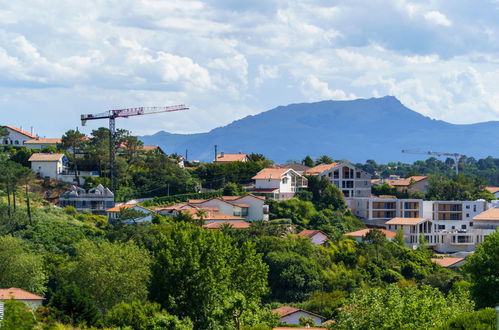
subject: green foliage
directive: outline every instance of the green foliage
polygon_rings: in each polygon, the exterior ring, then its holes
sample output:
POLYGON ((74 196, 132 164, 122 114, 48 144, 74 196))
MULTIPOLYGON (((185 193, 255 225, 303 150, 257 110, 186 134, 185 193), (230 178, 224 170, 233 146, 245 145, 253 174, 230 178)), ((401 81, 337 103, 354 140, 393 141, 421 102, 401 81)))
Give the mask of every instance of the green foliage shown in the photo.
POLYGON ((432 176, 430 179, 430 183, 425 198, 431 200, 470 200, 483 199, 490 200, 495 198, 492 194, 485 190, 487 183, 485 179, 466 177, 461 174, 454 177, 449 181, 442 177, 432 176))
POLYGON ((472 284, 471 291, 478 307, 491 307, 499 305, 499 232, 496 232, 490 235, 476 248, 475 253, 469 256, 464 264, 463 269, 470 276, 472 284))
POLYGON ((312 158, 308 155, 302 160, 302 164, 309 167, 313 167, 315 164, 312 158))
POLYGON ((309 299, 301 304, 300 307, 305 310, 310 311, 323 316, 327 319, 333 318, 338 312, 337 308, 343 305, 346 298, 345 292, 338 290, 328 292, 323 292, 319 291, 312 293, 309 299))
POLYGON ((110 327, 115 327, 124 328, 129 327, 135 330, 163 329, 182 330, 188 330, 192 329, 192 323, 187 319, 181 320, 161 310, 161 306, 159 304, 146 301, 134 301, 130 303, 119 303, 112 308, 105 316, 105 324, 110 327))
POLYGON ((247 193, 241 184, 240 184, 229 182, 222 188, 222 192, 223 196, 239 196, 243 195, 247 193))
POLYGON ((191 199, 207 199, 221 197, 223 193, 220 191, 215 191, 211 192, 197 193, 192 193, 175 195, 159 197, 155 197, 142 203, 143 206, 147 207, 156 206, 160 206, 177 203, 185 202, 191 199))
POLYGON ((150 276, 150 271, 149 267, 151 262, 148 252, 138 247, 133 243, 110 243, 106 242, 96 243, 84 240, 76 244, 76 255, 72 261, 66 265, 62 271, 64 280, 68 282, 74 282, 79 289, 88 292, 101 311, 107 311, 119 302, 129 302, 147 298, 147 288, 150 276))
POLYGON ((184 223, 173 224, 160 243, 152 269, 153 276, 150 295, 153 300, 158 302, 171 313, 180 317, 189 317, 193 322, 196 328, 206 329, 241 324, 245 313, 258 309, 260 299, 267 291, 266 281, 267 271, 267 266, 262 263, 261 258, 255 251, 251 244, 245 243, 241 248, 237 248, 225 234, 217 231, 208 231, 198 226, 189 225, 184 223))
POLYGON ((4 288, 17 287, 36 294, 42 295, 46 289, 45 284, 47 277, 44 267, 42 257, 28 251, 23 241, 17 238, 9 236, 0 237, 0 287, 4 288))
POLYGON ((418 287, 408 287, 401 290, 395 283, 383 288, 375 288, 363 289, 356 292, 348 299, 339 314, 335 328, 340 329, 425 329, 442 324, 451 318, 473 309, 473 302, 463 293, 452 293, 445 297, 439 290, 426 286, 418 287))
POLYGON ((37 323, 35 316, 31 313, 25 304, 21 302, 13 300, 9 300, 5 302, 4 309, 4 319, 0 323, 0 330, 30 330, 34 329, 37 323))
POLYGON ((436 330, 497 330, 497 318, 496 311, 492 308, 487 308, 485 309, 459 314, 454 317, 435 329, 436 330))
POLYGON ((316 165, 325 164, 329 164, 333 163, 333 159, 330 157, 326 155, 323 155, 316 159, 315 164, 316 165))

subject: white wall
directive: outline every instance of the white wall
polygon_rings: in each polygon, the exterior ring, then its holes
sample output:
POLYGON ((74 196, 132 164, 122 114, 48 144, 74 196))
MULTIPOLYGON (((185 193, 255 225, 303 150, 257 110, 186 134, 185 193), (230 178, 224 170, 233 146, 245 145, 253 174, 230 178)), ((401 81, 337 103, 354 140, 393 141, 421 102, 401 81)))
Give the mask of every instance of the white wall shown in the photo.
POLYGON ((311 317, 314 319, 315 325, 319 325, 322 324, 322 320, 320 318, 302 311, 297 311, 297 312, 281 317, 280 322, 283 323, 298 325, 300 324, 300 321, 299 321, 301 317, 305 317, 307 318, 311 317))
POLYGON ((234 206, 224 201, 216 199, 212 199, 214 200, 209 200, 205 202, 200 204, 195 204, 204 207, 214 207, 218 208, 219 212, 230 215, 234 215, 234 206))
POLYGON ((39 173, 42 178, 47 177, 49 177, 53 179, 57 179, 58 178, 58 174, 61 173, 63 168, 62 161, 54 162, 40 162, 32 161, 31 164, 31 168, 35 173, 39 173))
POLYGON ((312 237, 311 240, 313 244, 318 245, 322 245, 328 238, 327 236, 321 233, 318 233, 312 237))
MULTIPOLYGON (((9 131, 9 135, 7 139, 9 145, 18 146, 23 146, 25 141, 33 139, 8 128, 5 128, 9 131), (15 141, 18 141, 18 144, 15 144, 15 141)), ((0 142, 3 146, 8 144, 5 144, 5 139, 1 138, 0 142)))
POLYGON ((255 181, 255 188, 258 189, 279 189, 280 187, 280 179, 258 179, 256 180, 255 181))
POLYGON ((254 197, 248 195, 238 199, 235 203, 248 204, 250 205, 246 219, 250 221, 259 220, 263 220, 264 218, 263 210, 264 200, 254 197))

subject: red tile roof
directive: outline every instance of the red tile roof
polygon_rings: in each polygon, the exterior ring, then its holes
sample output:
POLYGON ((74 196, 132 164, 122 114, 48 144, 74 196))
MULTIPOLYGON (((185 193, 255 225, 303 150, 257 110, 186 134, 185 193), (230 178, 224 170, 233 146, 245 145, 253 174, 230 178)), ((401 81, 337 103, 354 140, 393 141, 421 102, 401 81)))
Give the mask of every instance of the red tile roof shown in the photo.
POLYGON ((264 168, 253 177, 252 178, 253 180, 264 179, 280 179, 283 175, 289 171, 291 171, 291 169, 287 168, 264 168))
POLYGON ((151 211, 137 204, 121 204, 123 205, 118 205, 112 208, 106 210, 106 212, 112 212, 117 213, 119 212, 123 209, 128 209, 136 207, 138 207, 147 211, 151 211))
POLYGON ((499 208, 492 208, 479 214, 474 217, 473 216, 473 221, 499 221, 499 208))
POLYGON ((21 300, 44 300, 45 298, 36 295, 21 289, 17 288, 9 288, 7 289, 0 289, 0 300, 6 300, 10 299, 21 300))
POLYGON ((19 133, 31 138, 31 139, 35 139, 36 137, 36 136, 29 133, 16 127, 10 126, 1 126, 4 127, 19 133))
POLYGON ((311 238, 317 234, 321 233, 327 237, 329 236, 320 230, 304 230, 297 234, 299 235, 311 238))
POLYGON ((364 229, 356 231, 343 234, 343 236, 360 237, 364 237, 369 231, 374 230, 378 230, 382 232, 388 238, 394 238, 396 235, 396 233, 383 229, 378 229, 366 228, 368 229, 364 229))
POLYGON ((315 316, 321 319, 324 319, 324 317, 314 313, 297 308, 289 306, 283 306, 276 309, 272 310, 272 313, 277 314, 278 314, 282 317, 295 313, 299 311, 315 316))
POLYGON ((416 225, 426 220, 428 220, 424 218, 393 218, 385 223, 385 224, 392 225, 407 225, 411 226, 416 225))
POLYGON ((33 139, 25 141, 24 143, 27 144, 59 144, 61 143, 61 139, 59 138, 36 138, 38 139, 33 139))
POLYGON ((499 192, 499 187, 494 187, 491 186, 484 188, 491 193, 493 194, 497 192, 499 192))
POLYGON ((465 259, 464 258, 456 257, 445 257, 441 258, 431 258, 431 261, 436 263, 443 267, 449 267, 458 263, 465 259))
POLYGON ((413 183, 414 183, 427 179, 427 176, 412 176, 407 178, 396 180, 390 180, 389 184, 390 184, 393 186, 408 186, 413 183))
POLYGON ((31 155, 31 156, 28 160, 28 161, 33 162, 56 162, 60 160, 64 155, 65 154, 59 153, 35 153, 31 155))
POLYGON ((303 172, 303 174, 308 175, 316 175, 335 167, 336 167, 343 164, 339 163, 335 162, 336 163, 326 164, 321 164, 311 168, 303 172))
POLYGON ((243 222, 237 221, 229 221, 225 222, 213 222, 203 225, 204 228, 211 229, 218 229, 227 224, 232 228, 237 229, 245 229, 250 227, 252 225, 248 222, 242 221, 243 222))
POLYGON ((243 161, 247 159, 249 155, 241 153, 233 154, 225 153, 221 153, 220 155, 219 153, 214 161, 217 162, 226 162, 243 161))

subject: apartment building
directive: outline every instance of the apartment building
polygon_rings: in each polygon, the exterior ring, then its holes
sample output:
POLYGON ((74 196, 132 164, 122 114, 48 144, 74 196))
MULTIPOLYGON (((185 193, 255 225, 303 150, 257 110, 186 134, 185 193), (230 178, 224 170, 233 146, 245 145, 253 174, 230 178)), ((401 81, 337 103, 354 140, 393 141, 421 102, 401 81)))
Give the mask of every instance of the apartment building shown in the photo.
POLYGON ((354 198, 347 198, 347 204, 356 216, 368 224, 378 225, 382 225, 387 221, 393 218, 418 218, 423 216, 423 200, 419 199, 398 199, 392 196, 388 196, 384 197, 354 198))
POLYGON ((100 183, 98 186, 87 191, 84 189, 74 185, 66 192, 60 195, 60 207, 72 206, 75 207, 78 212, 89 211, 95 214, 99 214, 103 215, 106 214, 106 210, 115 206, 114 195, 108 188, 104 188, 100 183))
POLYGON ((371 196, 371 174, 356 168, 353 165, 340 163, 334 163, 330 164, 321 164, 303 172, 304 175, 313 175, 327 178, 329 180, 341 190, 346 198, 355 197, 367 197, 371 196))
POLYGON ((395 218, 386 222, 385 226, 387 230, 391 231, 395 233, 400 230, 403 234, 406 242, 406 246, 410 248, 414 248, 418 245, 424 243, 421 241, 424 236, 425 244, 430 246, 434 246, 436 244, 432 221, 425 218, 395 218))
POLYGON ((423 201, 423 217, 433 220, 436 230, 464 230, 469 229, 472 225, 471 223, 474 217, 488 209, 488 203, 484 200, 479 200, 475 201, 423 201))

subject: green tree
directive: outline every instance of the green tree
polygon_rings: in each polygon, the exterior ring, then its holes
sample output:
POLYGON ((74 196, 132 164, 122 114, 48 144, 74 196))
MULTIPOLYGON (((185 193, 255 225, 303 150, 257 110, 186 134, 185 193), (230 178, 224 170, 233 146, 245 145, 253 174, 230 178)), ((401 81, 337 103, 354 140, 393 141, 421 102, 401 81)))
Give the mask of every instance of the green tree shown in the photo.
POLYGON ((492 308, 487 308, 481 310, 463 313, 455 316, 440 326, 434 329, 437 330, 497 330, 497 320, 496 311, 492 308))
POLYGON ((302 164, 309 167, 313 167, 315 164, 312 158, 308 155, 302 160, 302 164))
POLYGON ((469 274, 472 284, 471 291, 478 307, 491 307, 499 305, 499 233, 497 231, 487 237, 482 243, 478 245, 474 253, 468 257, 463 267, 464 271, 469 274))
POLYGON ((85 140, 85 135, 77 130, 69 130, 62 136, 61 141, 61 147, 67 151, 71 151, 72 155, 72 161, 73 169, 75 172, 75 178, 77 183, 79 184, 78 166, 78 162, 76 154, 80 150, 87 144, 87 140, 85 140))
POLYGON ((403 247, 405 246, 405 240, 402 228, 399 228, 396 233, 396 235, 394 239, 393 238, 393 242, 403 247))
POLYGON ((47 277, 44 266, 42 257, 35 254, 29 251, 22 240, 9 236, 0 237, 0 287, 4 288, 17 287, 42 296, 46 289, 45 285, 47 277))
POLYGON ((106 242, 96 243, 84 240, 76 244, 76 256, 66 267, 64 275, 66 281, 75 283, 79 289, 87 291, 103 312, 108 310, 117 303, 145 299, 147 295, 147 288, 150 277, 150 267, 151 260, 148 252, 132 243, 110 243, 106 242))
POLYGON ((246 194, 246 192, 241 184, 240 184, 229 182, 224 186, 222 190, 222 194, 225 196, 238 196, 246 194))
POLYGON ((3 321, 0 322, 0 330, 30 330, 34 329, 37 324, 37 321, 33 313, 29 311, 28 307, 22 302, 13 300, 9 300, 5 302, 4 311, 4 316, 3 321))
POLYGON ((333 159, 330 157, 326 155, 323 155, 318 158, 317 158, 315 163, 316 165, 325 164, 329 164, 333 163, 333 159))

